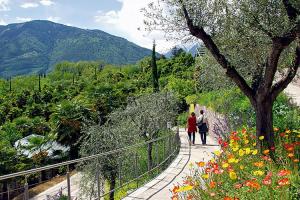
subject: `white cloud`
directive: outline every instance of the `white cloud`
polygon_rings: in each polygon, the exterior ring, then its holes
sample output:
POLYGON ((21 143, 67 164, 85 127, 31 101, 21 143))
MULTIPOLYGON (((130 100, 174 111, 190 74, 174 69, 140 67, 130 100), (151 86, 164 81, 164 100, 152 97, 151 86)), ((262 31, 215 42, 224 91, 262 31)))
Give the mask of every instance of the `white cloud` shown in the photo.
POLYGON ((31 18, 21 17, 16 17, 16 20, 20 22, 25 22, 33 20, 31 18))
POLYGON ((20 7, 25 8, 35 8, 39 6, 39 4, 32 2, 26 2, 22 4, 21 3, 20 7))
POLYGON ((2 19, 0 19, 0 25, 7 25, 7 23, 2 19))
POLYGON ((128 40, 132 41, 137 44, 144 47, 152 49, 153 40, 155 39, 157 44, 157 50, 160 52, 164 52, 174 46, 174 42, 167 41, 164 37, 164 33, 160 31, 154 31, 150 33, 144 30, 144 22, 143 24, 144 17, 143 12, 142 14, 141 9, 147 7, 147 5, 154 0, 119 0, 122 4, 122 8, 118 11, 114 11, 114 10, 106 12, 99 11, 94 18, 95 22, 104 27, 108 30, 112 30, 112 32, 119 32, 120 36, 128 38, 128 40))
POLYGON ((44 5, 45 6, 50 6, 55 4, 53 1, 49 0, 40 0, 40 4, 44 5))
POLYGON ((61 18, 59 17, 55 17, 51 16, 46 19, 53 22, 57 22, 61 20, 61 18))
POLYGON ((10 0, 0 0, 0 11, 9 11, 10 10, 9 6, 10 0))

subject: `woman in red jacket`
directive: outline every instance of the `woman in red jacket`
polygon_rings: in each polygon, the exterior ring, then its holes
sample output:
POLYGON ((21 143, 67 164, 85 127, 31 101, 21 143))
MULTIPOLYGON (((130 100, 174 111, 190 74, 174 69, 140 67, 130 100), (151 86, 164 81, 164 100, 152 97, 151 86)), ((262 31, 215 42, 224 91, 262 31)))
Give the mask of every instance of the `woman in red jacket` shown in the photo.
POLYGON ((195 132, 197 131, 196 118, 195 114, 196 113, 192 112, 187 121, 188 132, 189 140, 190 144, 192 141, 192 144, 195 144, 195 132))

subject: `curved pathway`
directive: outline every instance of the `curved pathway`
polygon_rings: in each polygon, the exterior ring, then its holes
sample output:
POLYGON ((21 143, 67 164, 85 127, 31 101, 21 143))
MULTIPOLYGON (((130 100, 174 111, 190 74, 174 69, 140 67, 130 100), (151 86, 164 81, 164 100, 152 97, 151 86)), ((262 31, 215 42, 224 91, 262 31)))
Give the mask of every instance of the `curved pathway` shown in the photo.
POLYGON ((222 134, 228 132, 228 128, 224 124, 225 122, 222 116, 213 113, 209 111, 207 111, 210 127, 210 132, 207 138, 207 145, 203 146, 200 141, 200 136, 198 132, 196 135, 196 144, 192 146, 189 146, 187 134, 184 128, 180 129, 179 133, 181 141, 181 145, 179 154, 169 167, 162 173, 153 180, 148 183, 127 196, 124 200, 142 199, 157 200, 162 200, 171 199, 172 194, 171 193, 172 188, 179 183, 183 183, 183 182, 187 176, 191 175, 192 171, 192 165, 195 165, 195 162, 204 161, 210 160, 213 156, 213 152, 219 149, 219 146, 217 142, 217 138, 222 134))

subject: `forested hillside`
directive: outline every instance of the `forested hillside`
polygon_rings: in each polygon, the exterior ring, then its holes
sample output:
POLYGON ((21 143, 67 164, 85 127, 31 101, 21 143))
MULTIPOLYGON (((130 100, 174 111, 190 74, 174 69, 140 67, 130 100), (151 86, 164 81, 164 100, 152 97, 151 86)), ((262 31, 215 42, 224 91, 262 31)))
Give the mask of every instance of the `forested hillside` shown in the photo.
POLYGON ((44 72, 52 70, 56 63, 63 61, 78 61, 83 60, 87 61, 96 60, 102 60, 107 63, 116 64, 132 64, 146 56, 150 55, 151 51, 141 47, 122 38, 114 36, 99 30, 88 30, 77 28, 55 23, 48 21, 37 20, 28 22, 16 24, 11 24, 0 27, 0 76, 5 77, 26 74, 44 72))

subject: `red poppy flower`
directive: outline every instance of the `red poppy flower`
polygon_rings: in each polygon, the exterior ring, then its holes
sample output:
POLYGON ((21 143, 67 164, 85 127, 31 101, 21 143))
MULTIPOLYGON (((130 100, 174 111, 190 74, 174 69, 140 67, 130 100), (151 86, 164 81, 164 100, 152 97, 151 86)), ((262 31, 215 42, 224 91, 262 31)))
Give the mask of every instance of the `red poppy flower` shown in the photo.
POLYGON ((207 173, 211 172, 211 168, 206 168, 205 171, 205 173, 207 173))
POLYGON ((285 136, 285 132, 283 132, 279 134, 282 138, 283 137, 285 136))
POLYGON ((272 182, 271 178, 267 177, 263 179, 262 182, 264 185, 270 185, 272 182))
POLYGON ((281 170, 276 174, 279 176, 285 176, 291 174, 291 171, 287 170, 281 170))
POLYGON ((278 181, 279 186, 282 186, 289 185, 289 179, 288 178, 284 178, 279 180, 278 181))

